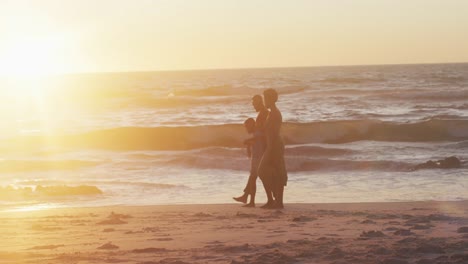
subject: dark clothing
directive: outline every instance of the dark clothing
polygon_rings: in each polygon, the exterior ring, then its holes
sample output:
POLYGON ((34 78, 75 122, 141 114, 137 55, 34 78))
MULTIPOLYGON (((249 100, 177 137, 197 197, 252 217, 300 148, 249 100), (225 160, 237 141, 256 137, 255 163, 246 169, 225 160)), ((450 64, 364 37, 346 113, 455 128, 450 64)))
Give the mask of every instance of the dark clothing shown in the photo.
POLYGON ((269 155, 265 155, 261 161, 258 170, 258 174, 263 182, 270 186, 274 188, 281 186, 286 186, 287 184, 288 177, 285 164, 284 153, 284 144, 281 138, 272 141, 271 148, 271 152, 269 152, 269 155))
POLYGON ((265 132, 267 143, 266 149, 258 169, 259 176, 264 183, 266 185, 270 186, 273 191, 278 190, 287 184, 288 177, 285 164, 284 153, 284 144, 280 134, 282 119, 281 113, 277 109, 271 111, 265 124, 265 132))

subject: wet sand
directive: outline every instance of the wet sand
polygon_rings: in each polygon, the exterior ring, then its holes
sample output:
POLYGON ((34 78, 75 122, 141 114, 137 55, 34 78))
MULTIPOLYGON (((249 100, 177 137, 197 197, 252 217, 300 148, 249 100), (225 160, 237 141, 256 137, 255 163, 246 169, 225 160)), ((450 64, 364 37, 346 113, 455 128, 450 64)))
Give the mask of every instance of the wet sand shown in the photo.
POLYGON ((80 208, 52 209, 24 212, 11 212, 4 211, 0 213, 0 228, 2 235, 0 242, 0 263, 143 263, 147 264, 220 263, 380 263, 388 264, 413 263, 468 263, 468 201, 458 202, 361 203, 357 204, 287 204, 285 210, 280 211, 255 208, 242 208, 239 204, 216 205, 181 205, 161 206, 80 208))

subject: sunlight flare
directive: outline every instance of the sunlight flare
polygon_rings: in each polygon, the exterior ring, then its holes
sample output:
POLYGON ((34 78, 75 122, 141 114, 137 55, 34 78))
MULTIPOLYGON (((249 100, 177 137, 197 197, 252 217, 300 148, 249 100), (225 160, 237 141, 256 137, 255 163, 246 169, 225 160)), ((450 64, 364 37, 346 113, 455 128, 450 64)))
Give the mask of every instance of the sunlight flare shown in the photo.
POLYGON ((9 44, 4 48, 0 54, 0 72, 4 75, 16 77, 34 77, 58 73, 62 71, 58 51, 60 48, 60 39, 54 38, 22 38, 24 39, 11 40, 9 44))

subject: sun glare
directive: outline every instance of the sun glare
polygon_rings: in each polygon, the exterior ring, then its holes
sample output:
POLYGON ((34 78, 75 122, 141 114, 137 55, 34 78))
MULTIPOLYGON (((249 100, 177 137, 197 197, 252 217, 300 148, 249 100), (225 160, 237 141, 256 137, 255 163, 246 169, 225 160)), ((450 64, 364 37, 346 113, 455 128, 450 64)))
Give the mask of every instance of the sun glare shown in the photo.
POLYGON ((57 53, 58 43, 52 39, 48 39, 23 39, 14 41, 4 48, 0 55, 0 73, 9 77, 41 76, 60 72, 60 59, 57 53))
POLYGON ((21 206, 4 210, 4 212, 31 212, 44 210, 56 208, 58 207, 51 204, 37 204, 35 205, 31 205, 21 206))

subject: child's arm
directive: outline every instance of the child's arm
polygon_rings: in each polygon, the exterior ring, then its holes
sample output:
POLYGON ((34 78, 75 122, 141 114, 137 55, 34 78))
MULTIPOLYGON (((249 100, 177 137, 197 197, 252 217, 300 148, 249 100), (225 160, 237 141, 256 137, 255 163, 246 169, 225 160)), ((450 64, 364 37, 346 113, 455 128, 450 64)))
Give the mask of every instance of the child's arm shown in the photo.
POLYGON ((246 146, 247 155, 250 159, 252 154, 251 151, 251 147, 252 147, 250 144, 246 146))
POLYGON ((255 140, 258 138, 262 137, 264 135, 258 131, 254 133, 253 136, 254 137, 249 138, 245 140, 244 139, 244 144, 254 144, 255 140))
POLYGON ((252 145, 254 142, 256 138, 254 137, 250 138, 249 138, 245 140, 244 141, 244 145, 252 145))

